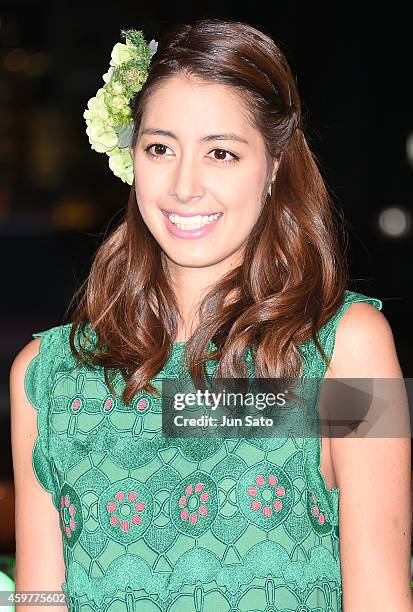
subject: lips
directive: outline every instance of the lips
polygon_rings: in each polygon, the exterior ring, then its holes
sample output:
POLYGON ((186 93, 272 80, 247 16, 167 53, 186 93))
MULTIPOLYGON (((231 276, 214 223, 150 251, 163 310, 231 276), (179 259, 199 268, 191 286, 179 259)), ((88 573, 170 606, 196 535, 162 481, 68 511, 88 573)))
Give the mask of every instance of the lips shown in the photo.
POLYGON ((190 229, 185 229, 179 227, 171 221, 167 213, 163 211, 164 222, 169 232, 174 236, 178 238, 185 239, 195 239, 202 238, 213 232, 223 215, 223 213, 219 214, 217 218, 212 221, 205 224, 201 225, 201 227, 190 229))
POLYGON ((181 217, 205 216, 209 216, 215 214, 219 214, 222 216, 223 213, 212 212, 208 212, 190 211, 192 212, 185 211, 181 211, 169 210, 161 209, 162 213, 167 216, 171 214, 175 214, 181 217))

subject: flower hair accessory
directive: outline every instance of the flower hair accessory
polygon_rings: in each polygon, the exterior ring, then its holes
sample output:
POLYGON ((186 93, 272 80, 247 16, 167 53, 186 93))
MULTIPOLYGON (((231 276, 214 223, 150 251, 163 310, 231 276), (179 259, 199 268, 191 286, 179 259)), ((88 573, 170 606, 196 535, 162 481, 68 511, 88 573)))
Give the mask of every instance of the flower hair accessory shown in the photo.
POLYGON ((87 127, 86 131, 92 150, 102 153, 106 153, 109 157, 109 166, 113 173, 124 182, 131 185, 133 181, 133 165, 130 147, 133 131, 133 120, 130 102, 132 98, 142 87, 147 78, 149 65, 152 57, 157 51, 158 43, 153 39, 148 45, 144 39, 142 31, 130 30, 122 30, 121 35, 126 44, 116 43, 112 50, 109 71, 102 76, 105 83, 89 101, 83 116, 86 121, 87 127))

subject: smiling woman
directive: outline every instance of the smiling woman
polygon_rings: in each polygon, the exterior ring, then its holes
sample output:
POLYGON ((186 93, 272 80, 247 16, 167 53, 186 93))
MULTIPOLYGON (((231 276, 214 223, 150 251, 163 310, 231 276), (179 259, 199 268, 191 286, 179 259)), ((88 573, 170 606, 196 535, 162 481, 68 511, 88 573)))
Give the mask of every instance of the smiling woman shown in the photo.
MULTIPOLYGON (((317 425, 298 436, 297 423, 282 437, 277 421, 269 437, 255 421, 247 437, 225 437, 207 429, 201 436, 166 436, 162 424, 172 416, 168 402, 162 402, 162 379, 169 378, 181 392, 203 378, 314 378, 355 376, 355 363, 364 377, 401 377, 393 340, 378 299, 348 290, 345 260, 340 247, 333 205, 303 132, 300 100, 293 74, 281 50, 266 33, 238 21, 209 19, 172 27, 157 44, 147 45, 140 32, 128 31, 126 45, 115 45, 105 87, 90 101, 85 116, 92 148, 110 155, 109 167, 131 186, 126 216, 99 248, 70 323, 32 334, 35 338, 16 356, 11 373, 12 419, 17 508, 17 589, 50 589, 62 584, 70 610, 91 609, 121 612, 246 611, 347 612, 406 612, 413 608, 408 581, 410 528, 410 448, 404 439, 350 445, 341 440, 325 446, 321 435, 318 395, 299 413, 317 425), (44 539, 49 548, 39 564, 44 539)), ((399 402, 397 417, 407 417, 406 403, 399 402)))
MULTIPOLYGON (((250 235, 262 211, 262 194, 266 186, 267 176, 266 147, 260 132, 244 116, 242 100, 229 86, 208 83, 186 76, 171 77, 153 91, 142 116, 141 127, 134 139, 132 149, 136 199, 142 218, 164 253, 173 278, 181 277, 176 268, 196 267, 197 284, 190 293, 188 284, 179 288, 178 294, 195 298, 200 286, 211 285, 218 274, 234 266, 241 257, 250 235), (216 148, 211 150, 211 144, 223 140, 230 146, 231 150, 216 148), (158 125, 171 127, 171 129, 148 127, 158 125), (155 133, 160 140, 156 143, 152 142, 155 133), (173 214, 161 216, 165 210, 173 214)), ((272 181, 275 177, 278 161, 272 161, 272 181)))

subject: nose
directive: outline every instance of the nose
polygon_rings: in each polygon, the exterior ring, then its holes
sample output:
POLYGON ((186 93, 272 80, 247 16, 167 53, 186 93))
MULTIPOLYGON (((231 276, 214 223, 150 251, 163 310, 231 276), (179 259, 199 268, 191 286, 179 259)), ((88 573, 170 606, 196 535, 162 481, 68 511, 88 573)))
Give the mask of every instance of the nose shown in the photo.
POLYGON ((202 197, 203 193, 203 189, 200 180, 200 171, 192 154, 187 156, 183 156, 179 162, 178 161, 172 175, 172 181, 169 193, 170 197, 174 197, 181 202, 187 202, 193 199, 202 197))

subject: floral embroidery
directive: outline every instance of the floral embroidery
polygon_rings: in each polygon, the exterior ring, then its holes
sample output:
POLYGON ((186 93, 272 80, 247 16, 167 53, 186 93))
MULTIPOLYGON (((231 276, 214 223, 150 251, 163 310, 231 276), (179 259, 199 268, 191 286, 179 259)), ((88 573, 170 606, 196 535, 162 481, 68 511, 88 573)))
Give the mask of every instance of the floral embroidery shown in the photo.
POLYGON ((78 412, 82 406, 82 399, 78 397, 72 400, 70 406, 70 407, 74 414, 78 413, 78 412))
POLYGON ((70 547, 74 546, 80 537, 83 529, 83 519, 80 499, 78 493, 68 483, 64 483, 60 492, 60 516, 63 534, 67 543, 70 547))
POLYGON ((151 494, 146 485, 132 478, 128 478, 111 484, 102 494, 98 503, 98 512, 101 519, 101 523, 103 528, 109 537, 121 543, 128 544, 135 541, 140 538, 145 531, 149 528, 153 512, 153 499, 151 494))
POLYGON ((249 468, 238 482, 238 494, 241 509, 248 520, 263 528, 272 529, 287 518, 294 502, 292 483, 282 468, 266 461, 249 468))
POLYGON ((274 497, 285 497, 285 488, 282 486, 275 487, 278 481, 277 476, 270 474, 268 477, 268 487, 266 488, 266 480, 263 475, 259 475, 254 479, 258 486, 250 486, 247 490, 249 496, 255 498, 260 495, 262 501, 255 499, 252 501, 250 506, 253 511, 262 511, 262 514, 266 517, 270 517, 272 513, 273 509, 277 512, 282 509, 282 500, 278 499, 274 499, 274 497))
POLYGON ((70 537, 72 532, 76 529, 77 526, 74 518, 69 518, 64 510, 66 506, 68 509, 68 514, 72 517, 75 515, 76 511, 75 507, 70 503, 70 499, 69 495, 65 495, 67 496, 61 498, 61 510, 60 512, 62 520, 65 526, 65 532, 68 537, 70 537))
POLYGON ((307 492, 307 506, 310 517, 311 523, 318 534, 323 535, 330 532, 333 527, 330 522, 328 514, 323 508, 322 504, 317 499, 316 495, 310 491, 307 492))
POLYGON ((216 485, 208 474, 199 471, 190 475, 178 484, 171 496, 171 518, 178 530, 188 535, 199 536, 209 528, 216 516, 218 510, 217 489, 216 485))
POLYGON ((208 501, 209 491, 203 491, 203 483, 197 482, 195 487, 191 484, 186 487, 185 491, 186 495, 181 497, 178 503, 180 508, 184 508, 181 511, 180 516, 182 520, 186 520, 189 515, 189 522, 195 525, 198 521, 198 516, 206 516, 208 513, 208 509, 204 502, 208 501), (195 495, 200 492, 199 496, 195 495), (198 503, 202 501, 202 504, 198 503), (192 507, 191 502, 193 502, 192 507))
POLYGON ((142 518, 139 513, 143 512, 145 508, 145 502, 137 501, 138 495, 137 491, 130 491, 125 499, 125 491, 118 491, 115 495, 115 501, 110 501, 107 505, 108 512, 111 513, 110 524, 115 527, 118 526, 125 532, 129 531, 131 524, 138 525, 142 522, 142 518), (130 519, 124 519, 122 515, 130 515, 130 519))
POLYGON ((104 415, 107 415, 115 410, 116 406, 116 400, 112 395, 108 395, 104 400, 102 404, 102 411, 104 415))
POLYGON ((141 397, 135 404, 135 408, 141 413, 149 407, 150 403, 147 397, 141 397))

